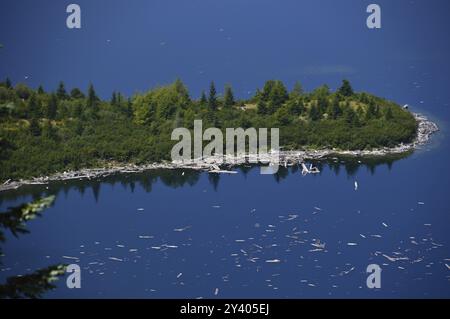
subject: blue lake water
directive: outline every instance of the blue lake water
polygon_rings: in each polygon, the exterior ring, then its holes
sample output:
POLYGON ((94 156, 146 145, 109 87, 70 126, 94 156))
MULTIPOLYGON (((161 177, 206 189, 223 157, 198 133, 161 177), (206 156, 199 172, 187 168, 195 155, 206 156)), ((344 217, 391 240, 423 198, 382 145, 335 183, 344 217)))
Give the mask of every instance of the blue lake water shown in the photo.
POLYGON ((244 167, 235 175, 212 175, 190 171, 157 171, 134 175, 119 175, 96 181, 78 181, 40 186, 30 186, 14 191, 0 194, 2 209, 36 197, 42 192, 58 195, 54 206, 45 211, 42 217, 28 223, 30 233, 16 238, 8 234, 6 243, 2 246, 4 254, 0 280, 58 263, 78 263, 82 270, 82 289, 67 289, 64 277, 59 281, 57 289, 47 293, 45 297, 109 297, 168 298, 261 297, 282 298, 327 297, 450 297, 449 247, 448 155, 444 151, 449 142, 439 133, 432 144, 406 158, 379 163, 360 163, 344 159, 321 164, 322 174, 302 176, 297 166, 283 169, 275 176, 260 175, 257 168, 244 167), (366 266, 375 263, 382 267, 382 289, 369 290, 366 285, 366 266), (326 244, 324 250, 319 251, 312 245, 317 239, 326 244), (353 189, 355 179, 359 184, 358 190, 353 189), (392 262, 388 257, 401 259, 392 262))
POLYGON ((377 163, 340 162, 330 165, 323 163, 320 175, 302 176, 295 166, 275 176, 260 175, 258 169, 243 168, 235 175, 212 176, 205 173, 174 171, 157 171, 144 174, 115 176, 96 181, 79 181, 21 188, 16 191, 0 193, 0 211, 48 193, 57 195, 54 206, 44 211, 42 217, 26 223, 30 233, 16 238, 6 231, 6 240, 1 246, 0 284, 10 277, 60 263, 78 263, 82 270, 82 289, 67 289, 64 277, 43 297, 229 298, 253 297, 325 298, 356 297, 383 298, 425 297, 450 298, 450 213, 450 141, 448 133, 450 93, 450 57, 448 1, 378 1, 383 10, 383 28, 369 31, 365 25, 367 3, 350 1, 244 1, 212 2, 201 0, 189 4, 185 1, 96 2, 80 0, 83 11, 83 29, 76 33, 64 27, 65 10, 49 1, 37 4, 17 1, 2 4, 0 37, 5 47, 0 64, 0 79, 9 75, 16 84, 31 75, 25 82, 34 87, 42 83, 49 91, 62 78, 68 87, 85 87, 93 81, 101 97, 108 97, 114 88, 129 94, 155 85, 172 81, 180 75, 196 97, 214 79, 218 88, 232 82, 237 97, 247 98, 269 78, 281 79, 290 87, 299 79, 308 91, 326 82, 333 90, 347 77, 357 91, 367 91, 397 102, 430 116, 441 129, 424 148, 405 158, 377 163), (382 267, 381 289, 371 290, 366 287, 366 266, 374 263, 382 267), (324 251, 313 251, 316 239, 326 244, 324 251), (34 52, 22 59, 23 52, 34 52), (360 189, 353 190, 356 179, 360 189))

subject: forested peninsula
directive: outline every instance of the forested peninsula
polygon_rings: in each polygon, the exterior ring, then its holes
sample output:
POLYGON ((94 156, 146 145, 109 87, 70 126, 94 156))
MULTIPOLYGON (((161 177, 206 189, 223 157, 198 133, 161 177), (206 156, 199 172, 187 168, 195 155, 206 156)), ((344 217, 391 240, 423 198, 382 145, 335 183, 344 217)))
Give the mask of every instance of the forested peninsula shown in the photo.
POLYGON ((100 100, 92 83, 85 92, 77 88, 67 90, 62 82, 52 91, 47 91, 41 86, 35 90, 21 83, 14 85, 7 79, 0 84, 0 182, 49 175, 59 172, 102 167, 111 163, 140 166, 170 160, 170 150, 176 142, 171 140, 172 130, 177 127, 193 128, 194 120, 203 119, 203 127, 234 128, 267 128, 276 127, 280 129, 280 144, 284 150, 320 150, 329 153, 337 152, 356 151, 364 154, 380 148, 396 148, 415 142, 419 135, 420 121, 412 113, 393 102, 364 92, 354 92, 351 85, 346 79, 334 93, 325 85, 306 93, 298 82, 290 91, 280 80, 269 80, 248 99, 235 98, 231 85, 226 85, 222 94, 218 93, 213 81, 207 91, 203 91, 198 99, 192 98, 186 86, 178 79, 170 85, 156 87, 146 92, 127 97, 119 92, 113 92, 109 100, 100 100))

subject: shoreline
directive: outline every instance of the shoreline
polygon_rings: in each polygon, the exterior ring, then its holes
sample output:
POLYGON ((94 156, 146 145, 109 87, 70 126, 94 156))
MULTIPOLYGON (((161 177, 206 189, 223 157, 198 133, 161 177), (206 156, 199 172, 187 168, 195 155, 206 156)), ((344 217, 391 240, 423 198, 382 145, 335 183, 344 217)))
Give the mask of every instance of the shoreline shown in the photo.
MULTIPOLYGON (((126 173, 139 173, 156 169, 189 169, 203 171, 213 173, 229 173, 234 171, 222 170, 218 165, 225 165, 230 168, 244 164, 256 160, 258 156, 250 154, 234 158, 233 162, 229 162, 222 156, 215 156, 208 158, 204 158, 203 161, 192 160, 185 162, 160 162, 141 165, 129 164, 111 164, 110 167, 83 169, 76 171, 67 171, 46 176, 28 179, 21 179, 17 181, 8 180, 0 185, 0 192, 17 189, 22 186, 27 185, 44 185, 54 181, 61 181, 100 178, 115 174, 126 173)), ((356 151, 331 149, 313 150, 281 151, 260 157, 265 162, 277 162, 275 154, 279 157, 278 164, 291 165, 294 163, 300 163, 306 160, 316 160, 334 156, 365 157, 381 157, 396 154, 400 154, 415 150, 429 142, 431 135, 439 130, 438 126, 423 115, 416 113, 412 113, 418 124, 417 135, 413 142, 408 144, 401 144, 392 148, 380 148, 369 150, 357 150, 356 151)))

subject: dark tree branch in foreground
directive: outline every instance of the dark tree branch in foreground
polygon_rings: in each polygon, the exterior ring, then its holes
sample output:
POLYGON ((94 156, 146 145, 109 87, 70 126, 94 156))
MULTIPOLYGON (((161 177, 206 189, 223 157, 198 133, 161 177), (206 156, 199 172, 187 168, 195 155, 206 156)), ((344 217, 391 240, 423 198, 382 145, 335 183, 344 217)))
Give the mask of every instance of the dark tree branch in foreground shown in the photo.
MULTIPOLYGON (((45 292, 55 288, 54 282, 65 273, 65 265, 56 265, 38 270, 33 273, 25 275, 8 277, 5 284, 0 285, 0 299, 11 298, 15 299, 24 298, 41 298, 45 292)), ((25 223, 37 217, 41 216, 41 212, 52 205, 56 196, 50 196, 45 198, 39 199, 33 202, 20 205, 20 206, 9 208, 7 212, 0 213, 0 227, 6 229, 10 230, 13 235, 17 238, 21 234, 30 233, 26 228, 25 223)), ((0 229, 0 242, 4 242, 6 239, 2 231, 0 229)))

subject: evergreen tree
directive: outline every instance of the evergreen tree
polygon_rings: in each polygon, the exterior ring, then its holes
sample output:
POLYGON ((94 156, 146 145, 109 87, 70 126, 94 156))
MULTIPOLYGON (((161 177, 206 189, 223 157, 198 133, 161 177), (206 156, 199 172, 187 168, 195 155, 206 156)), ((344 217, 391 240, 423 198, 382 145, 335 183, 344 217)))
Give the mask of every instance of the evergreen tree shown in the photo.
POLYGON ((303 102, 301 98, 292 98, 288 100, 287 105, 288 110, 290 114, 297 116, 301 115, 302 114, 304 110, 304 106, 303 102))
POLYGON ((262 91, 259 96, 265 102, 267 106, 268 114, 272 114, 279 108, 288 100, 288 94, 286 89, 284 85, 281 81, 277 80, 270 80, 265 83, 262 91))
POLYGON ((41 95, 46 93, 45 92, 45 91, 42 85, 40 85, 37 90, 37 93, 41 95))
POLYGON ((57 136, 57 132, 56 128, 52 125, 50 121, 46 121, 43 126, 42 133, 42 135, 49 139, 54 140, 56 140, 57 136))
POLYGON ((327 111, 329 104, 328 99, 329 98, 320 96, 318 99, 317 105, 319 110, 321 114, 325 113, 327 111))
POLYGON ((324 84, 315 89, 312 94, 313 98, 319 99, 320 98, 328 98, 330 95, 330 88, 327 86, 329 85, 324 84))
POLYGON ((281 81, 278 80, 274 82, 274 85, 270 93, 269 98, 272 103, 277 108, 281 107, 282 104, 287 101, 288 97, 287 89, 281 81))
POLYGON ((64 83, 61 81, 59 84, 57 91, 57 98, 61 100, 67 99, 68 97, 65 88, 64 83))
POLYGON ((52 120, 56 118, 57 112, 58 102, 57 98, 55 94, 51 94, 50 97, 49 102, 47 106, 46 113, 47 118, 52 120))
POLYGON ((319 109, 316 105, 312 105, 309 111, 309 117, 312 121, 316 121, 320 120, 321 116, 320 110, 319 109))
POLYGON ((38 122, 37 119, 33 118, 30 121, 30 123, 29 130, 32 135, 37 137, 41 135, 41 130, 38 122))
POLYGON ((38 101, 37 97, 35 93, 32 93, 28 101, 28 110, 29 118, 31 118, 35 119, 40 117, 41 113, 39 99, 38 101))
POLYGON ((217 102, 216 91, 215 85, 213 81, 212 81, 210 85, 209 96, 208 101, 208 105, 211 111, 212 110, 216 110, 218 106, 217 102))
POLYGON ((188 90, 180 78, 177 78, 174 83, 175 90, 179 96, 180 96, 186 100, 190 100, 189 94, 188 90))
POLYGON ((82 93, 80 89, 76 88, 72 89, 70 94, 72 99, 84 99, 85 97, 83 93, 82 93))
POLYGON ((83 111, 83 107, 80 102, 77 102, 73 109, 73 117, 78 118, 76 119, 80 119, 82 117, 83 111))
POLYGON ((301 83, 297 81, 298 82, 295 82, 293 90, 291 92, 291 97, 299 97, 304 93, 303 90, 301 83))
POLYGON ((5 81, 5 87, 8 89, 12 88, 12 84, 11 80, 7 77, 5 81))
POLYGON ((230 85, 226 85, 225 87, 224 98, 224 106, 227 107, 231 108, 235 103, 234 97, 231 86, 230 85))
POLYGON ((361 126, 363 123, 364 116, 364 112, 361 106, 358 106, 356 112, 356 119, 355 123, 357 126, 361 126))
POLYGON ((369 99, 366 93, 364 92, 362 92, 359 96, 359 101, 362 103, 367 104, 369 103, 369 99))
POLYGON ((368 120, 372 119, 376 117, 376 108, 375 103, 374 101, 370 101, 368 104, 368 105, 366 113, 366 120, 368 120))
POLYGON ((127 117, 130 118, 133 116, 133 109, 132 102, 131 98, 128 98, 127 103, 126 112, 125 112, 127 117))
POLYGON ((276 111, 275 116, 277 123, 280 126, 285 126, 291 123, 292 121, 292 116, 288 113, 288 109, 285 107, 281 107, 276 111))
POLYGON ((357 116, 354 110, 350 107, 346 107, 345 110, 344 114, 345 120, 348 125, 352 125, 356 124, 357 120, 357 116))
POLYGON ((268 110, 266 102, 264 100, 260 99, 257 104, 257 113, 261 115, 266 115, 268 112, 268 110))
POLYGON ((254 97, 255 100, 259 100, 262 99, 262 93, 260 89, 258 88, 257 87, 254 97))
POLYGON ((202 106, 206 106, 208 102, 207 99, 204 89, 201 94, 200 101, 200 103, 202 106))
POLYGON ((117 96, 115 91, 113 91, 110 103, 112 107, 113 106, 116 106, 117 104, 117 96))
POLYGON ((88 90, 87 105, 88 109, 89 109, 94 112, 94 115, 98 110, 98 100, 99 100, 96 94, 93 84, 90 84, 88 90))
POLYGON ((269 101, 271 93, 275 84, 275 81, 273 80, 269 80, 265 82, 263 89, 259 93, 260 98, 264 101, 267 102, 269 101))
POLYGON ((338 93, 342 95, 342 96, 349 97, 353 95, 354 93, 349 81, 344 79, 342 83, 342 86, 339 88, 338 93))
POLYGON ((84 129, 82 121, 81 121, 77 119, 75 122, 75 134, 79 136, 81 136, 83 133, 84 129))
POLYGON ((337 96, 335 96, 332 100, 332 101, 329 105, 327 112, 330 118, 335 120, 336 119, 341 115, 342 111, 339 104, 340 102, 337 96))

